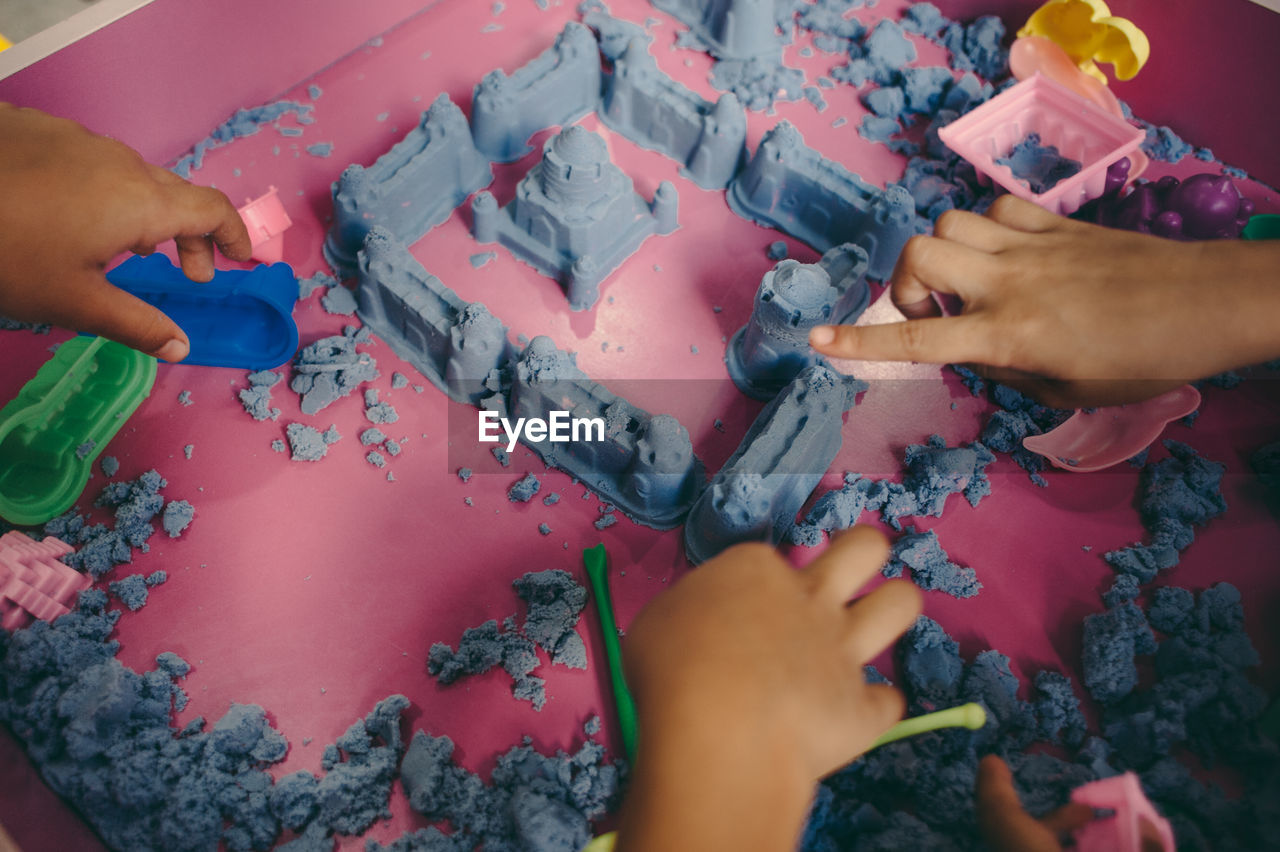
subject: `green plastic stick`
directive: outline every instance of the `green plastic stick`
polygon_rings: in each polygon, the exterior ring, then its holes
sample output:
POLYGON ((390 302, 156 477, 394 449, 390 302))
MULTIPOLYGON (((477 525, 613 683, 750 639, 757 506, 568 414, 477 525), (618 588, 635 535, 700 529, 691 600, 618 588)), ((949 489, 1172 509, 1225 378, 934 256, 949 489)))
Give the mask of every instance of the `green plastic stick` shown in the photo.
POLYGON ((948 727, 964 727, 975 731, 986 724, 986 712, 980 704, 968 703, 962 705, 907 719, 900 722, 872 743, 868 751, 904 738, 948 727))
POLYGON ((602 543, 583 551, 584 564, 588 576, 601 625, 619 725, 628 761, 634 766, 636 757, 637 721, 635 706, 624 676, 620 643, 607 579, 607 551, 602 543))

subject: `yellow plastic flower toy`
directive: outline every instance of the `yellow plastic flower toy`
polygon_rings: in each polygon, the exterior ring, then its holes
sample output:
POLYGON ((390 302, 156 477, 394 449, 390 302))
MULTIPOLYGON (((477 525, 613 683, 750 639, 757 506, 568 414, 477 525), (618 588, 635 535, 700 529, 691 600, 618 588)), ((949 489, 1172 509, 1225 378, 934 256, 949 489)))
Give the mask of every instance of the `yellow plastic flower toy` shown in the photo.
POLYGON ((1137 74, 1149 59, 1150 47, 1148 38, 1131 20, 1111 15, 1105 0, 1049 0, 1031 15, 1024 27, 1018 31, 1018 36, 1044 36, 1057 43, 1085 73, 1104 83, 1108 80, 1096 63, 1112 63, 1117 80, 1128 80, 1137 74))

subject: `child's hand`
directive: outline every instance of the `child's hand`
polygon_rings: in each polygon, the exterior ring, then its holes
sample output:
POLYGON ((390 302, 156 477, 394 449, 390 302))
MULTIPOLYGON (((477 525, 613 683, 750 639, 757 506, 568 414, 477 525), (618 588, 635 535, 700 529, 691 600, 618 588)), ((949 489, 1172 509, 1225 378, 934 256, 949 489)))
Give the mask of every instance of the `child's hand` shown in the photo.
POLYGON ((185 333, 161 311, 110 285, 104 277, 105 265, 125 250, 148 255, 161 243, 174 238, 183 270, 194 282, 212 279, 214 246, 232 260, 248 260, 251 251, 249 236, 235 208, 221 191, 188 183, 167 170, 145 163, 135 151, 118 142, 89 132, 78 124, 33 110, 0 104, 0 303, 0 315, 27 322, 45 322, 105 336, 168 361, 182 360, 190 349, 185 333))
POLYGON ((910 582, 892 581, 850 604, 851 597, 883 566, 889 550, 882 534, 860 526, 837 538, 826 552, 804 570, 794 570, 769 547, 753 543, 732 548, 684 577, 673 589, 657 597, 635 619, 624 642, 627 671, 639 715, 639 756, 619 835, 621 849, 794 849, 817 780, 853 759, 901 717, 905 700, 895 688, 866 684, 861 667, 889 645, 916 619, 921 607, 919 591, 910 582))
POLYGON ((1062 838, 1092 820, 1094 811, 1086 805, 1070 802, 1038 821, 1025 812, 1014 787, 1012 775, 1008 767, 998 756, 988 755, 980 761, 977 782, 977 804, 979 824, 984 839, 991 849, 1001 852, 1057 852, 1062 849, 1062 838))
POLYGON ((905 360, 982 365, 981 373, 1030 392, 1048 404, 1065 407, 1116 403, 1147 398, 1184 382, 1278 357, 1280 348, 1280 245, 1237 241, 1179 242, 1065 219, 1008 194, 998 199, 985 216, 951 210, 938 219, 934 236, 916 236, 905 246, 893 275, 891 297, 909 321, 867 327, 819 327, 810 335, 813 348, 830 357, 866 360, 905 360), (936 292, 956 295, 965 304, 962 315, 943 318, 931 295, 936 292))

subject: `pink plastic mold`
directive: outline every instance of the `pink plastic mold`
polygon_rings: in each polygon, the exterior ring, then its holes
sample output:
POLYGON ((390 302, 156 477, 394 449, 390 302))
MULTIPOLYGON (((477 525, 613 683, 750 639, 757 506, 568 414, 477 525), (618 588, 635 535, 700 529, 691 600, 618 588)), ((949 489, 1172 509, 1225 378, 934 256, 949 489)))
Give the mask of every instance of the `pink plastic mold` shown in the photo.
MULTIPOLYGON (((1123 119, 1124 113, 1119 101, 1107 85, 1081 70, 1058 44, 1043 36, 1025 36, 1014 40, 1009 53, 1009 67, 1014 76, 1021 81, 1040 73, 1091 101, 1109 113, 1123 119)), ((1131 163, 1126 182, 1131 183, 1145 171, 1149 164, 1149 158, 1139 147, 1127 154, 1131 163)))
POLYGON ((1115 815, 1096 819, 1074 832, 1076 847, 1081 852, 1143 852, 1143 839, 1158 840, 1164 852, 1175 852, 1175 841, 1170 823, 1160 815, 1144 795, 1137 775, 1130 771, 1120 775, 1083 785, 1072 792, 1071 801, 1095 808, 1113 810, 1115 815), (1144 822, 1148 830, 1144 834, 1144 822))
POLYGON ((39 542, 15 531, 0 536, 0 626, 9 631, 27 626, 33 619, 50 620, 68 612, 77 594, 91 585, 91 578, 62 563, 57 557, 73 552, 73 548, 59 539, 50 536, 39 542))
POLYGON ((979 171, 1010 192, 1060 215, 1068 215, 1104 191, 1108 167, 1138 148, 1146 133, 1063 86, 1037 73, 938 131, 940 139, 979 171), (1031 133, 1039 134, 1042 144, 1055 146, 1062 155, 1083 163, 1080 171, 1037 195, 1025 181, 1015 177, 1010 167, 996 164, 996 159, 1004 157, 1031 133))
POLYGON ((275 187, 271 185, 267 193, 255 199, 248 200, 238 211, 248 230, 252 246, 252 257, 261 262, 270 264, 283 261, 283 233, 291 226, 292 222, 279 198, 275 187))
POLYGON ((1025 448, 1045 457, 1055 467, 1081 473, 1103 469, 1133 457, 1154 442, 1169 422, 1184 417, 1197 409, 1201 400, 1199 392, 1191 385, 1185 385, 1140 403, 1078 411, 1057 427, 1043 434, 1025 437, 1022 444, 1025 448))

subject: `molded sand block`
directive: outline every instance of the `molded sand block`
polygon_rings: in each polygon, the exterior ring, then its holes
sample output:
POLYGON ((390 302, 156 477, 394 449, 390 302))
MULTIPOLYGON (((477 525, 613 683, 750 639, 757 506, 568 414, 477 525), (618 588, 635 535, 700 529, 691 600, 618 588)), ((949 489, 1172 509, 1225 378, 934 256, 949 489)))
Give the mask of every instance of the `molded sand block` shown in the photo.
POLYGON ((514 352, 505 327, 483 304, 466 302, 421 266, 405 245, 380 227, 369 232, 359 256, 358 316, 403 358, 413 364, 423 375, 455 401, 476 404, 485 393, 484 381, 492 370, 505 364, 514 352))
POLYGON ((514 200, 500 210, 492 194, 481 191, 472 202, 474 235, 479 242, 500 241, 518 257, 564 285, 572 310, 585 310, 594 305, 599 296, 599 284, 652 234, 668 234, 676 228, 678 196, 670 181, 661 182, 650 205, 634 191, 631 179, 611 162, 603 138, 575 124, 547 141, 541 161, 519 182, 514 200))
POLYGON ((641 146, 660 151, 683 164, 685 174, 705 189, 724 190, 746 159, 746 114, 733 92, 725 93, 713 104, 661 72, 641 39, 631 39, 623 55, 615 61, 613 73, 607 78, 600 118, 609 127, 641 146))
POLYGON ((508 77, 500 68, 490 72, 474 90, 471 120, 471 132, 478 150, 492 161, 511 162, 531 151, 528 140, 535 131, 556 125, 567 125, 598 107, 601 91, 601 69, 598 43, 589 28, 571 20, 557 37, 553 46, 508 77))
POLYGON ((299 291, 292 269, 286 264, 260 265, 252 270, 215 271, 212 281, 197 285, 161 254, 145 257, 133 256, 107 274, 109 282, 162 310, 182 328, 190 340, 190 352, 183 364, 260 370, 274 368, 288 361, 297 349, 299 332, 291 314, 299 291))
POLYGON ((324 245, 324 257, 344 278, 356 275, 356 256, 368 231, 378 224, 409 245, 445 219, 470 193, 490 183, 492 170, 473 144, 471 134, 461 110, 443 92, 420 117, 418 125, 367 169, 357 163, 347 167, 332 187, 334 219, 324 245))
POLYGON ((839 164, 826 159, 805 144, 800 132, 785 119, 765 134, 749 164, 732 182, 726 196, 729 206, 738 215, 795 236, 821 252, 843 243, 854 242, 865 250, 869 258, 868 275, 877 279, 885 279, 892 271, 904 244, 916 231, 915 203, 907 190, 894 184, 885 191, 862 180, 839 164))
POLYGON ((867 255, 860 246, 845 244, 829 250, 817 264, 803 264, 793 260, 782 260, 761 279, 748 323, 737 331, 728 344, 726 362, 729 374, 742 392, 756 399, 770 400, 802 370, 823 360, 808 344, 808 330, 819 324, 852 324, 870 303, 870 291, 865 279, 867 255))
POLYGON ((780 58, 782 43, 776 31, 775 6, 774 0, 652 0, 655 7, 670 14, 689 26, 693 33, 706 44, 710 53, 720 59, 780 58))
POLYGON ((551 411, 569 411, 574 418, 600 418, 604 421, 603 440, 527 443, 548 465, 563 469, 639 523, 659 529, 674 528, 687 513, 704 486, 704 464, 694 456, 688 432, 675 418, 665 414, 651 415, 594 382, 577 367, 573 356, 557 348, 548 337, 535 337, 513 365, 507 409, 509 418, 548 418, 551 411))
POLYGON ((747 541, 781 542, 794 524, 797 512, 821 479, 842 445, 842 416, 854 403, 854 396, 863 385, 820 364, 805 369, 763 409, 735 451, 691 510, 684 529, 685 553, 693 563, 702 563, 734 544, 747 541))

